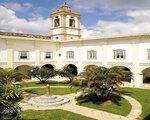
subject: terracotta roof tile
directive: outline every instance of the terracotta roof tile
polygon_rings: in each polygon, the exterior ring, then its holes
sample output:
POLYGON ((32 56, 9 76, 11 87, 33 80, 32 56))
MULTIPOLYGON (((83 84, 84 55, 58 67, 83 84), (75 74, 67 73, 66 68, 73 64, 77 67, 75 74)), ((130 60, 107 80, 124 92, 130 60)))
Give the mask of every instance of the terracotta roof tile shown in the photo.
POLYGON ((21 37, 33 38, 46 39, 51 39, 51 37, 49 36, 38 35, 28 34, 19 33, 9 32, 0 32, 0 35, 6 36, 10 36, 21 37))

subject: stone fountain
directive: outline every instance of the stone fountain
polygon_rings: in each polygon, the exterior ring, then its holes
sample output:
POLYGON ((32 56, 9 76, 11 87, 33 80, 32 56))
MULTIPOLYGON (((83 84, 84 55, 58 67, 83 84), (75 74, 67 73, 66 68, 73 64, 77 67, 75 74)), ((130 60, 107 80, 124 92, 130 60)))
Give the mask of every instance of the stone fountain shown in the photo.
POLYGON ((68 98, 61 96, 56 96, 51 94, 50 90, 50 86, 48 84, 47 86, 47 94, 45 95, 40 96, 36 97, 32 97, 28 102, 29 104, 35 107, 54 107, 62 105, 69 102, 70 100, 68 98))

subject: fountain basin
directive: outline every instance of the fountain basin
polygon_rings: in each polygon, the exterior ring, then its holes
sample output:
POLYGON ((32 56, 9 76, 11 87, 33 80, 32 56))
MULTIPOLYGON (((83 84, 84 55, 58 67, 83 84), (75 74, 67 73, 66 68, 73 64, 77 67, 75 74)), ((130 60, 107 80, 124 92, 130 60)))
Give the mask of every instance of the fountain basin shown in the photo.
POLYGON ((48 95, 44 95, 40 96, 31 98, 28 102, 29 104, 35 107, 54 107, 62 105, 69 102, 70 100, 67 98, 63 96, 48 95))

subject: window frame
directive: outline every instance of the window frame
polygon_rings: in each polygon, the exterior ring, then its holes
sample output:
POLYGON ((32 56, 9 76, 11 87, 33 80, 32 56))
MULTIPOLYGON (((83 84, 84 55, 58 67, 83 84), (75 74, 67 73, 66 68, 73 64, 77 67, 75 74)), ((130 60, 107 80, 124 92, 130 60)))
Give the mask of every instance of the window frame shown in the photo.
POLYGON ((147 60, 150 60, 150 49, 147 49, 147 60))
POLYGON ((88 50, 87 53, 87 60, 97 60, 97 51, 95 50, 88 50))
POLYGON ((75 21, 74 17, 71 17, 69 20, 69 27, 74 28, 75 28, 75 21), (71 22, 74 22, 74 26, 73 23, 71 26, 71 22))
POLYGON ((29 51, 23 51, 19 51, 19 60, 28 60, 29 58, 29 51), (25 52, 26 55, 22 55, 23 52, 25 52), (26 56, 26 57, 25 58, 25 56, 26 56))
POLYGON ((125 60, 126 58, 126 50, 122 49, 115 49, 117 50, 113 50, 113 59, 118 60, 125 60), (118 56, 118 57, 117 58, 117 56, 118 56), (121 57, 122 56, 124 57, 121 57))
POLYGON ((45 52, 44 53, 44 59, 48 60, 49 59, 53 59, 53 53, 49 51, 45 52), (47 53, 48 53, 50 57, 48 59, 47 57, 47 53))
POLYGON ((55 28, 60 27, 60 19, 57 15, 54 20, 54 26, 55 28), (58 25, 56 25, 56 20, 58 20, 58 25))
POLYGON ((66 59, 74 59, 74 51, 66 51, 66 59))

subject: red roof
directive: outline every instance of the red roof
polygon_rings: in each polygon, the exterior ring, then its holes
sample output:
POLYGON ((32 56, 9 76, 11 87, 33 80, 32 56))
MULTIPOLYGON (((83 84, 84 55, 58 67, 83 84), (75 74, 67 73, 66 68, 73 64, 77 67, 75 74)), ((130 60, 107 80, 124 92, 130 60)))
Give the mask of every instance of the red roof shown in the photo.
POLYGON ((48 36, 39 35, 27 34, 21 33, 7 32, 0 32, 0 35, 6 36, 10 36, 21 37, 33 38, 46 39, 50 39, 52 37, 48 36))

